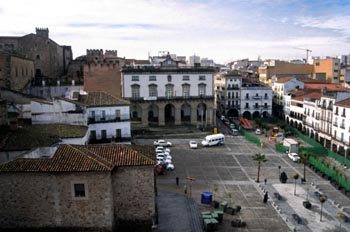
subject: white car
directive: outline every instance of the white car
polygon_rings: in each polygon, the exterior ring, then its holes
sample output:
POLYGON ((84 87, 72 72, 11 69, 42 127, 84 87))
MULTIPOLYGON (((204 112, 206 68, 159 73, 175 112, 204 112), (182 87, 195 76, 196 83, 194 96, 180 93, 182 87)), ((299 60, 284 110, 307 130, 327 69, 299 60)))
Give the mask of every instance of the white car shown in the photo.
POLYGON ((171 164, 172 162, 173 161, 167 158, 163 161, 167 164, 171 164))
POLYGON ((170 149, 169 148, 165 148, 162 146, 157 146, 156 148, 156 152, 160 151, 163 152, 168 152, 170 155, 170 149))
POLYGON ((175 168, 173 164, 168 164, 166 168, 168 170, 173 171, 175 168))
POLYGON ((190 142, 189 140, 189 145, 191 149, 197 149, 198 147, 198 145, 196 141, 191 140, 190 142))
POLYGON ((172 146, 172 143, 168 141, 162 140, 156 140, 158 141, 154 141, 154 145, 156 146, 160 146, 167 147, 172 146))
POLYGON ((296 162, 300 160, 300 158, 298 154, 296 153, 288 153, 288 156, 292 161, 296 162))
POLYGON ((260 129, 256 129, 255 134, 257 135, 261 135, 261 133, 262 133, 260 129))

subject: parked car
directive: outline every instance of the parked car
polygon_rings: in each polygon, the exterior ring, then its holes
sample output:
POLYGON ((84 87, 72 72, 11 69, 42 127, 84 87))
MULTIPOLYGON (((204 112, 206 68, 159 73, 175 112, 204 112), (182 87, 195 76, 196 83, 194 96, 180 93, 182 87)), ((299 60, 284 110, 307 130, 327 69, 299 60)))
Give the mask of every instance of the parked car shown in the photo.
POLYGON ((236 129, 232 129, 232 135, 236 136, 239 135, 239 131, 236 129))
POLYGON ((173 171, 175 168, 173 164, 168 164, 166 168, 166 170, 168 170, 173 171))
POLYGON ((172 146, 172 143, 168 141, 162 140, 156 140, 158 141, 154 141, 154 145, 157 146, 169 147, 172 146))
POLYGON ((159 151, 166 152, 170 153, 170 149, 168 148, 166 148, 162 146, 157 146, 156 148, 156 152, 159 151))
POLYGON ((288 156, 292 161, 296 162, 300 160, 300 158, 298 154, 296 153, 288 153, 288 156))
POLYGON ((235 124, 231 123, 230 125, 230 129, 234 129, 235 128, 235 124))
POLYGON ((197 149, 198 147, 198 145, 196 141, 192 140, 190 142, 189 140, 189 145, 191 149, 197 149))
POLYGON ((223 115, 219 118, 223 121, 225 120, 225 116, 223 115))
POLYGON ((260 129, 256 129, 255 134, 257 135, 261 135, 261 133, 262 133, 260 129))
POLYGON ((294 133, 291 131, 286 131, 284 134, 285 137, 289 137, 294 136, 294 133))

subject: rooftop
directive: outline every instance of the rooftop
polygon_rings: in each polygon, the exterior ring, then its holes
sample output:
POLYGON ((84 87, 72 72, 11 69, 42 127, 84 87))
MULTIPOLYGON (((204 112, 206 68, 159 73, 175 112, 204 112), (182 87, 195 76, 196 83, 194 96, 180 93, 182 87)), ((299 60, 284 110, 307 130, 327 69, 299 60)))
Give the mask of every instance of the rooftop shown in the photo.
POLYGON ((87 131, 87 127, 81 126, 77 126, 61 124, 43 124, 41 125, 29 125, 15 130, 11 130, 6 127, 1 128, 0 133, 0 150, 7 151, 29 150, 37 147, 44 146, 50 146, 54 144, 59 142, 60 138, 77 138, 85 136, 87 131))
POLYGON ((349 98, 342 100, 336 103, 335 105, 340 106, 344 106, 350 108, 350 98, 349 98))
POLYGON ((118 144, 100 145, 72 145, 64 144, 59 146, 54 155, 50 158, 19 158, 1 165, 0 166, 0 172, 89 172, 96 171, 111 172, 115 167, 138 166, 152 166, 156 163, 154 158, 151 158, 151 154, 154 154, 154 150, 148 146, 138 147, 134 150, 132 146, 118 144))
POLYGON ((276 83, 285 83, 294 78, 295 77, 285 77, 278 79, 276 83))
MULTIPOLYGON (((105 92, 89 92, 88 94, 84 95, 79 95, 77 96, 78 100, 73 100, 65 98, 60 98, 66 101, 72 102, 72 103, 84 105, 90 107, 112 106, 123 105, 130 105, 129 101, 119 98, 113 96, 108 94, 105 92)), ((73 97, 77 97, 74 94, 73 97)))

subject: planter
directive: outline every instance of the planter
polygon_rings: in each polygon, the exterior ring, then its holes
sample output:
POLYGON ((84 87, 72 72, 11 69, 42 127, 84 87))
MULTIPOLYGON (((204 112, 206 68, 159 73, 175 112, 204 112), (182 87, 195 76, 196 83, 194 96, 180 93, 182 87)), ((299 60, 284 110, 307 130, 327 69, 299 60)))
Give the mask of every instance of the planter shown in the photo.
POLYGON ((303 201, 303 205, 306 209, 310 209, 312 206, 312 204, 308 201, 303 201))

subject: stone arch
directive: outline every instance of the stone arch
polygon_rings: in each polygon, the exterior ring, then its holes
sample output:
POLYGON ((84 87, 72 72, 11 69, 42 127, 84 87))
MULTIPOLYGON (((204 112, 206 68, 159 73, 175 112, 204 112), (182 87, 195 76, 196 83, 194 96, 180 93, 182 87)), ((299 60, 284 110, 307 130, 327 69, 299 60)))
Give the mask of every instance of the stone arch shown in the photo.
POLYGON ((169 103, 170 104, 167 104, 164 108, 164 114, 165 124, 174 124, 175 120, 175 109, 174 105, 169 103))
POLYGON ((289 126, 289 120, 290 120, 288 116, 285 118, 286 125, 287 123, 289 126))
POLYGON ((264 111, 262 115, 264 119, 265 118, 268 118, 269 117, 269 113, 266 111, 264 111))
POLYGON ((252 116, 254 118, 252 119, 260 118, 260 113, 257 111, 255 111, 252 116))
POLYGON ((134 121, 141 121, 142 117, 142 108, 138 105, 132 105, 131 108, 130 112, 131 114, 131 120, 134 121))
POLYGON ((197 121, 201 121, 201 120, 205 121, 206 117, 206 113, 207 107, 205 103, 200 103, 199 105, 198 103, 197 110, 197 121))
POLYGON ((148 121, 150 125, 158 125, 159 121, 159 107, 155 104, 151 104, 148 108, 148 121))
POLYGON ((293 125, 296 129, 298 125, 297 121, 294 121, 294 125, 293 125))
POLYGON ((310 131, 310 138, 314 139, 315 135, 314 137, 314 132, 311 128, 310 131))
POLYGON ((229 111, 228 109, 227 116, 237 118, 239 117, 239 111, 236 109, 230 109, 229 111))
POLYGON ((242 116, 244 117, 242 118, 245 118, 249 120, 251 120, 251 113, 249 111, 245 111, 242 116))
POLYGON ((189 103, 184 103, 186 104, 181 105, 181 123, 185 123, 186 124, 191 122, 191 105, 187 104, 189 103))
POLYGON ((319 141, 319 136, 317 132, 315 132, 315 139, 318 143, 319 141))

